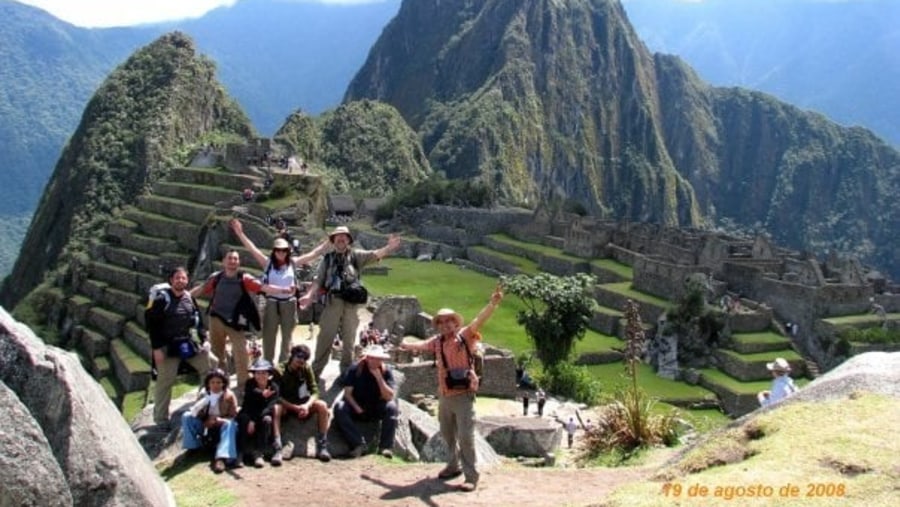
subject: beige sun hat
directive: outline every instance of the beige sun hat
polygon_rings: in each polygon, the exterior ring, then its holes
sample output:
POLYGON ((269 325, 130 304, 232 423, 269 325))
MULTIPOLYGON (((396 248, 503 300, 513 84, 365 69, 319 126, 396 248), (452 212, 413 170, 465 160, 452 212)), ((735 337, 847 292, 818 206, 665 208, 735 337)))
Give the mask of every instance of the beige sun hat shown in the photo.
POLYGON ((273 250, 284 249, 288 249, 289 251, 291 247, 287 240, 279 237, 274 240, 273 246, 273 250))
POLYGON ((332 243, 334 242, 334 237, 337 235, 343 234, 347 235, 351 244, 353 241, 353 237, 348 227, 344 226, 338 226, 329 234, 329 238, 332 243))
POLYGON ((362 356, 385 360, 390 359, 390 356, 382 345, 370 345, 363 350, 362 356))
POLYGON ((791 372, 791 367, 788 361, 784 358, 778 357, 773 362, 767 363, 767 369, 771 371, 784 372, 791 372))
POLYGON ((442 308, 433 316, 432 321, 432 325, 435 326, 438 319, 442 317, 452 317, 456 322, 457 327, 461 327, 463 323, 463 317, 458 313, 451 309, 447 308, 442 308))

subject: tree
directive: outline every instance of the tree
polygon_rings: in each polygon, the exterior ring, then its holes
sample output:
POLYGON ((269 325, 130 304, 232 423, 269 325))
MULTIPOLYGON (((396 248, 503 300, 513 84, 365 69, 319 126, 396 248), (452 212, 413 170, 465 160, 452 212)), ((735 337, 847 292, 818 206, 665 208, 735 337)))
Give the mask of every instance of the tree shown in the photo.
POLYGON ((592 291, 596 282, 594 276, 582 273, 571 276, 560 277, 544 273, 533 275, 518 275, 503 278, 502 282, 506 291, 519 297, 527 308, 517 313, 517 322, 523 326, 545 368, 550 368, 568 359, 574 346, 575 340, 583 338, 591 318, 594 302, 592 291))

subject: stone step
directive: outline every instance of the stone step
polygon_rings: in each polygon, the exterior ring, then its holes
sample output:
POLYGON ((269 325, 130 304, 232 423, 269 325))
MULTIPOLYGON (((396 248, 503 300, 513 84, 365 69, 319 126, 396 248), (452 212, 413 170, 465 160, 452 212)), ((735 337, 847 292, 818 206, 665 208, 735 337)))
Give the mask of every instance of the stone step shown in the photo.
POLYGON ((239 192, 245 188, 251 187, 261 184, 262 179, 258 177, 245 174, 232 173, 225 169, 185 168, 174 168, 168 175, 167 180, 172 182, 192 184, 223 188, 239 192))
POLYGON ((596 285, 594 295, 599 305, 622 312, 628 299, 634 299, 638 303, 639 311, 643 323, 655 324, 657 320, 670 306, 668 302, 652 296, 644 294, 636 294, 627 290, 631 283, 626 282, 596 285))
POLYGON ((111 287, 107 287, 100 298, 96 301, 104 307, 131 319, 135 318, 138 313, 143 313, 143 306, 147 295, 124 291, 111 287))
POLYGON ((145 389, 149 386, 150 380, 150 363, 133 350, 126 342, 120 339, 115 339, 110 342, 110 357, 114 374, 117 379, 126 393, 145 389))
POLYGON ((87 318, 87 325, 108 337, 113 338, 120 336, 123 328, 128 319, 122 315, 98 306, 94 306, 88 311, 87 318))
POLYGON ((735 379, 731 378, 719 371, 711 369, 700 374, 699 385, 715 393, 718 397, 722 407, 730 417, 735 418, 742 416, 760 407, 756 395, 757 391, 769 388, 764 384, 757 388, 742 385, 735 379))
POLYGON ((87 358, 94 358, 98 356, 106 356, 109 352, 109 338, 101 333, 84 325, 77 325, 74 330, 76 341, 79 345, 80 349, 87 358))
POLYGON ((106 224, 105 237, 112 242, 121 243, 124 239, 126 237, 132 234, 138 228, 138 224, 122 217, 120 217, 106 224))
POLYGON ((95 303, 92 299, 81 294, 76 294, 69 297, 66 301, 66 305, 67 315, 72 317, 76 321, 86 321, 87 319, 89 310, 93 307, 95 303))
POLYGON ((148 236, 137 232, 137 224, 133 230, 123 236, 120 236, 116 242, 109 241, 125 249, 142 252, 152 255, 158 255, 167 252, 176 252, 180 250, 178 242, 172 239, 153 236, 148 236))
POLYGON ((125 214, 127 218, 139 224, 139 232, 145 235, 175 240, 180 250, 191 251, 196 249, 198 235, 200 228, 195 224, 185 221, 174 219, 153 213, 146 212, 135 209, 129 209, 125 214))
POLYGON ((90 262, 89 269, 89 278, 98 281, 103 282, 114 288, 127 292, 138 294, 146 294, 151 286, 162 281, 162 277, 132 270, 99 261, 90 262))
POLYGON ((610 308, 602 307, 598 307, 593 312, 592 318, 589 325, 590 329, 594 330, 601 333, 612 336, 618 336, 619 332, 620 320, 623 316, 622 312, 610 308))
POLYGON ((100 255, 110 264, 130 270, 134 270, 160 277, 161 282, 168 276, 168 270, 177 265, 186 266, 190 259, 189 253, 163 252, 157 254, 153 254, 111 245, 103 244, 100 248, 100 255))
POLYGON ((741 354, 751 354, 765 352, 774 352, 791 349, 791 340, 771 332, 763 332, 761 333, 733 333, 731 337, 731 343, 730 348, 741 354))
POLYGON ((145 195, 138 198, 139 207, 146 212, 154 213, 159 215, 200 225, 205 223, 210 215, 214 210, 213 206, 195 203, 182 199, 178 199, 155 195, 145 195))
POLYGON ((128 345, 140 356, 149 360, 152 348, 151 347, 150 339, 143 325, 137 322, 132 321, 127 323, 124 328, 123 334, 123 338, 128 345))
POLYGON ((741 354, 734 351, 720 349, 715 351, 714 356, 718 360, 720 370, 739 381, 747 382, 771 380, 772 376, 765 364, 772 361, 777 357, 783 357, 791 364, 792 376, 805 376, 805 363, 802 357, 792 350, 783 350, 776 353, 767 352, 756 354, 741 354))
POLYGON ((153 192, 160 196, 177 199, 214 206, 227 206, 240 204, 242 200, 240 193, 232 189, 228 189, 219 187, 169 181, 159 181, 154 185, 153 192))
POLYGON ((78 292, 94 301, 98 300, 109 285, 105 282, 94 279, 85 279, 78 285, 78 292))
POLYGON ((87 364, 84 365, 86 370, 90 372, 93 377, 97 379, 109 375, 112 371, 112 364, 109 355, 103 355, 90 358, 88 357, 83 357, 87 364))

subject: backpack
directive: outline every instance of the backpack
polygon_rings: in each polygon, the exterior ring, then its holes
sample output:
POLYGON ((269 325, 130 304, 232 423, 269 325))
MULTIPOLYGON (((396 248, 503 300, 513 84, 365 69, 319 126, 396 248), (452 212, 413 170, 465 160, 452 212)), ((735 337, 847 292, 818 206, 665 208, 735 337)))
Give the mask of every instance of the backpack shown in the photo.
MULTIPOLYGON (((343 278, 343 273, 336 273, 335 276, 340 277, 340 289, 335 291, 332 287, 336 284, 331 279, 325 287, 327 291, 337 295, 347 303, 356 304, 362 304, 367 302, 368 298, 368 292, 361 282, 361 272, 355 255, 351 249, 349 254, 350 262, 357 274, 356 279, 348 284, 343 278)), ((325 273, 328 277, 332 267, 331 265, 335 257, 334 252, 326 255, 325 260, 326 264, 325 273)))
MULTIPOLYGON (((237 275, 238 279, 241 281, 240 285, 242 293, 241 297, 234 309, 234 313, 230 316, 225 316, 212 313, 213 304, 211 299, 210 304, 207 310, 208 314, 213 315, 219 318, 229 327, 241 331, 246 331, 250 330, 257 331, 261 329, 261 323, 259 314, 256 303, 251 295, 244 286, 243 281, 246 272, 238 270, 237 275)), ((219 271, 214 275, 213 282, 213 300, 215 296, 215 289, 219 281, 224 275, 224 271, 219 271)))

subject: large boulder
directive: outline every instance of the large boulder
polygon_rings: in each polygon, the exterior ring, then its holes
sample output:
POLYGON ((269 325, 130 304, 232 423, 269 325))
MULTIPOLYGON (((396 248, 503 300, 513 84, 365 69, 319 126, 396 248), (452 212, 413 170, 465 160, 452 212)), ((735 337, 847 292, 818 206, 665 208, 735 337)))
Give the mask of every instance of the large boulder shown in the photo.
POLYGON ((851 358, 839 366, 813 381, 794 394, 785 399, 784 402, 810 401, 818 401, 845 398, 856 392, 869 392, 882 394, 900 398, 900 352, 869 352, 851 358))
MULTIPOLYGON (((175 504, 172 493, 157 472, 119 412, 96 381, 85 371, 74 354, 44 344, 30 329, 14 320, 4 309, 0 308, 0 380, 13 391, 41 430, 66 481, 74 505, 85 506, 125 505, 132 506, 166 506, 175 504)), ((15 467, 17 472, 24 475, 34 475, 34 469, 27 467, 15 467)))
POLYGON ((0 381, 0 507, 27 506, 68 506, 74 504, 63 472, 54 457, 48 441, 40 427, 12 390, 0 381))
POLYGON ((559 447, 562 437, 562 429, 561 425, 549 419, 528 417, 489 416, 478 419, 476 425, 478 433, 482 435, 497 453, 508 456, 545 457, 550 455, 559 447))

